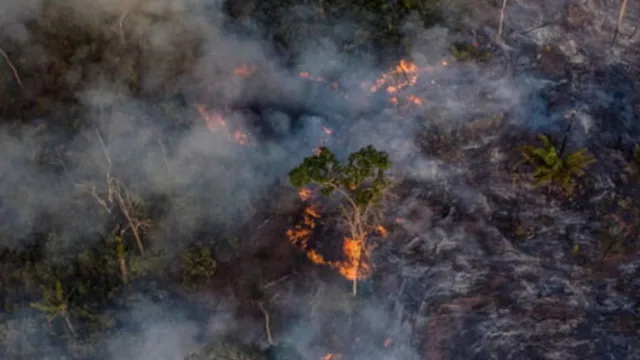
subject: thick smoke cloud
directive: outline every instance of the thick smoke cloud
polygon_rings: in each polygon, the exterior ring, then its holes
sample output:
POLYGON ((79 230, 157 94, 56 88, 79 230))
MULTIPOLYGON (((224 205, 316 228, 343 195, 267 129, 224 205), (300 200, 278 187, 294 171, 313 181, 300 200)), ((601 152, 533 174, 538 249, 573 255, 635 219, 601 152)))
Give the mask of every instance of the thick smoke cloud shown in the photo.
MULTIPOLYGON (((287 171, 320 144, 327 144, 341 156, 368 144, 389 152, 397 167, 393 176, 423 182, 425 189, 401 198, 396 215, 400 218, 416 217, 399 225, 403 236, 412 238, 402 251, 422 253, 422 261, 399 260, 389 249, 381 248, 380 257, 397 264, 408 284, 391 311, 379 304, 362 310, 359 328, 387 331, 395 343, 392 350, 374 348, 360 353, 360 358, 411 359, 423 358, 424 349, 415 349, 409 338, 410 326, 437 332, 441 314, 427 309, 441 296, 468 295, 502 272, 493 267, 513 269, 516 286, 512 299, 526 299, 547 285, 528 283, 531 259, 485 222, 491 207, 483 191, 495 185, 469 185, 463 180, 475 165, 465 162, 449 163, 420 154, 417 137, 429 123, 451 134, 464 125, 498 115, 517 127, 537 131, 565 128, 564 115, 573 105, 560 104, 558 109, 549 109, 549 89, 562 81, 543 77, 534 69, 525 73, 510 67, 520 55, 525 68, 531 55, 505 46, 499 52, 505 56, 481 64, 449 66, 451 44, 464 39, 443 27, 426 30, 411 19, 404 30, 412 37, 411 61, 437 69, 424 74, 412 90, 424 98, 423 106, 412 108, 391 107, 384 94, 370 94, 363 82, 376 80, 388 67, 378 67, 371 58, 356 62, 338 50, 340 39, 320 37, 296 42, 297 64, 292 70, 277 57, 278 49, 258 37, 267 31, 251 20, 231 25, 222 13, 222 0, 176 1, 41 1, 5 1, 0 4, 0 24, 9 54, 26 54, 24 59, 10 59, 19 65, 25 104, 32 104, 29 123, 12 125, 18 114, 4 114, 7 120, 0 128, 0 194, 2 209, 0 230, 13 236, 0 238, 1 244, 17 250, 31 244, 25 240, 50 223, 57 229, 46 256, 56 260, 109 225, 109 215, 91 193, 92 186, 106 197, 107 174, 118 178, 134 193, 146 199, 161 195, 167 198, 159 220, 148 233, 146 242, 175 256, 203 226, 236 230, 252 219, 265 195, 277 184, 285 183, 287 171), (43 24, 96 39, 95 45, 64 50, 46 47, 35 28, 43 24), (51 99, 36 98, 44 85, 28 71, 46 74, 48 68, 55 69, 62 56, 69 68, 58 80, 67 93, 51 99), (221 112, 228 127, 210 132, 196 106, 221 112), (424 198, 450 197, 455 204, 441 219, 425 205, 424 198), (416 324, 408 324, 400 298, 419 294, 416 324), (337 77, 340 91, 331 90, 327 84, 300 79, 299 72, 337 77), (72 135, 57 130, 57 124, 77 124, 72 135), (239 76, 233 71, 243 65, 255 70, 250 76, 239 76), (234 130, 246 134, 246 146, 232 137, 234 130), (469 219, 454 227, 457 215, 469 219), (50 110, 41 116, 38 105, 50 110), (446 258, 437 264, 427 259, 446 258)), ((110 333, 103 345, 108 359, 179 359, 214 338, 232 334, 245 337, 246 342, 265 342, 262 322, 236 314, 236 300, 214 300, 229 303, 204 326, 195 323, 191 308, 182 312, 182 304, 166 307, 147 299, 129 304, 127 327, 137 335, 110 333)), ((567 32, 550 25, 524 33, 553 19, 573 2, 547 1, 528 5, 519 2, 509 8, 507 25, 517 34, 513 41, 540 46, 557 41, 574 66, 590 60, 606 63, 629 58, 629 53, 616 47, 597 57, 614 19, 611 11, 591 22, 588 34, 601 42, 580 41, 581 31, 567 32)), ((579 122, 585 129, 575 143, 584 143, 598 126, 591 110, 601 104, 617 106, 624 125, 638 127, 630 99, 612 96, 610 89, 595 86, 597 76, 590 85, 566 90, 599 101, 577 99, 579 122)), ((504 324, 495 325, 490 318, 466 319, 463 314, 446 324, 472 337, 485 336, 473 345, 489 347, 487 338, 504 336, 504 328, 515 329, 524 319, 504 316, 504 324), (476 324, 466 327, 465 319, 476 324)), ((11 330, 1 344, 15 352, 34 347, 30 353, 39 356, 38 349, 56 345, 54 340, 29 340, 33 313, 17 314, 4 325, 11 330)), ((315 324, 274 323, 282 337, 290 338, 312 360, 327 352, 311 342, 331 321, 326 319, 315 324)), ((463 22, 494 35, 495 9, 482 1, 468 17, 458 14, 463 22)), ((309 299, 289 295, 287 304, 331 303, 330 313, 338 300, 346 307, 353 306, 348 299, 338 299, 344 289, 330 285, 309 299)), ((589 14, 603 14, 590 1, 575 8, 589 14)), ((347 20, 325 26, 350 32, 355 24, 347 20)), ((15 82, 10 70, 2 69, 2 82, 15 82)), ((571 291, 572 302, 579 303, 585 289, 571 291)), ((550 279, 568 269, 558 267, 548 271, 550 279)), ((294 16, 302 19, 310 9, 299 7, 294 16)), ((516 196, 505 189, 500 195, 510 199, 516 196)), ((244 239, 243 251, 255 245, 244 239)), ((579 216, 563 212, 566 221, 579 216)), ((479 149, 487 138, 470 145, 479 149)), ((451 304, 458 312, 467 305, 451 304)), ((505 149, 494 148, 497 159, 505 149)))

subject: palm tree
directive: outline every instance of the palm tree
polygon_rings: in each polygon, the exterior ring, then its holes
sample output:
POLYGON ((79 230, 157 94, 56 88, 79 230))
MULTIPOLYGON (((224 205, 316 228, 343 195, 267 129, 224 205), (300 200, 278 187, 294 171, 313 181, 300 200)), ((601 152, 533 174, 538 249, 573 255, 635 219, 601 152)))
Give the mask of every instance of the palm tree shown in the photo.
POLYGON ((546 185, 555 184, 561 187, 569 197, 572 195, 575 188, 575 178, 583 176, 588 168, 595 160, 584 148, 578 150, 572 153, 566 155, 562 154, 564 149, 558 150, 553 144, 549 136, 541 135, 542 147, 526 146, 520 149, 525 161, 535 167, 533 175, 537 185, 546 185))
POLYGON ((59 317, 65 322, 67 328, 74 338, 76 334, 75 330, 70 318, 69 311, 69 303, 68 301, 71 295, 65 295, 62 284, 59 280, 56 280, 55 285, 55 289, 52 291, 42 286, 43 299, 38 302, 31 303, 30 306, 43 312, 47 316, 47 320, 51 322, 59 317))

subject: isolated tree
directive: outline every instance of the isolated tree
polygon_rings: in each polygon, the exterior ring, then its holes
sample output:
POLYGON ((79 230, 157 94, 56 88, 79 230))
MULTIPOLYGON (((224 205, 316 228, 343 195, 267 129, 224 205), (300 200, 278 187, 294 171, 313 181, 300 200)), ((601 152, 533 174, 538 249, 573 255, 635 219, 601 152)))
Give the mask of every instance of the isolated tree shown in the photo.
POLYGON ((563 154, 564 146, 557 150, 549 136, 541 135, 539 139, 543 142, 541 147, 530 146, 526 146, 520 149, 525 161, 535 167, 533 175, 537 185, 549 185, 554 184, 560 186, 568 196, 572 196, 575 186, 575 178, 585 175, 587 168, 596 160, 584 149, 580 149, 572 153, 567 154, 563 154))
POLYGON ((206 282, 214 276, 217 270, 217 264, 209 247, 199 246, 195 246, 185 251, 182 255, 183 279, 183 284, 187 287, 194 288, 206 282))
POLYGON ((87 192, 110 214, 116 209, 123 215, 126 221, 126 225, 123 229, 120 235, 122 236, 128 231, 130 231, 141 254, 143 254, 145 249, 142 239, 142 234, 151 227, 152 223, 149 219, 145 218, 142 200, 134 193, 119 179, 113 175, 113 163, 107 147, 100 133, 96 130, 97 137, 102 148, 106 163, 105 178, 105 183, 103 188, 99 191, 94 184, 77 184, 79 188, 87 192))
POLYGON ((75 337, 76 333, 70 318, 68 301, 70 296, 65 294, 62 284, 59 280, 55 280, 55 287, 53 291, 44 287, 42 288, 43 296, 42 301, 31 303, 30 306, 41 311, 46 315, 48 321, 51 322, 57 318, 61 318, 64 322, 71 334, 75 337))
POLYGON ((342 205, 342 218, 347 227, 350 240, 359 243, 357 254, 351 254, 351 258, 355 259, 352 290, 353 295, 357 295, 357 280, 362 277, 361 270, 362 258, 367 247, 367 234, 375 230, 381 221, 381 208, 386 192, 391 183, 385 173, 391 166, 391 162, 387 153, 376 149, 369 145, 349 155, 345 163, 341 163, 333 153, 326 147, 321 147, 315 154, 304 159, 300 165, 290 171, 289 176, 290 183, 298 189, 313 184, 318 186, 322 195, 330 198, 334 193, 341 196, 346 203, 342 205))

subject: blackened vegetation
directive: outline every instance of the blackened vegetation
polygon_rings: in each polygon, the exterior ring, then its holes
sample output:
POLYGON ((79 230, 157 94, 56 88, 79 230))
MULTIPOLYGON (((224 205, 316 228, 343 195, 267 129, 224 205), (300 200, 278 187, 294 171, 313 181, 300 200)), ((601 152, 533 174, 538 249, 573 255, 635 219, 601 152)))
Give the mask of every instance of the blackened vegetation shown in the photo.
POLYGON ((289 0, 259 1, 238 1, 232 0, 227 2, 229 12, 241 25, 243 20, 249 19, 256 20, 268 29, 268 35, 287 63, 294 64, 298 61, 298 57, 305 51, 302 46, 313 46, 329 39, 336 41, 341 53, 353 54, 361 58, 373 57, 380 61, 389 61, 389 53, 398 54, 406 53, 409 44, 406 40, 402 27, 410 15, 418 15, 418 21, 429 27, 443 20, 441 10, 442 0, 387 1, 383 0, 369 1, 364 0, 347 2, 335 1, 311 1, 302 3, 289 0))
MULTIPOLYGON (((394 190, 397 197, 386 226, 391 234, 373 253, 374 276, 362 283, 361 298, 348 295, 348 284, 330 269, 311 265, 305 256, 287 242, 283 232, 298 222, 303 209, 293 191, 276 180, 257 195, 245 189, 257 176, 267 178, 276 164, 265 159, 250 176, 238 170, 238 162, 248 161, 263 148, 232 159, 196 153, 177 169, 167 159, 180 156, 185 137, 201 124, 192 106, 204 85, 192 69, 203 52, 204 36, 185 24, 172 38, 171 51, 157 52, 134 39, 126 24, 122 30, 113 30, 114 18, 95 24, 70 9, 50 4, 28 22, 29 44, 1 40, 2 47, 14 60, 25 88, 3 69, 0 120, 4 124, 0 145, 7 157, 0 169, 0 340, 7 358, 42 358, 46 354, 60 354, 62 359, 97 359, 110 357, 104 340, 121 333, 134 338, 145 326, 130 319, 139 296, 167 310, 186 309, 184 317, 198 324, 201 337, 208 343, 208 317, 235 312, 229 323, 251 323, 257 326, 237 328, 227 323, 230 338, 219 336, 210 345, 188 359, 319 359, 323 352, 343 353, 344 358, 488 358, 490 353, 516 359, 542 357, 549 348, 588 358, 614 353, 617 358, 634 358, 630 349, 639 345, 635 337, 639 324, 637 269, 640 224, 640 148, 637 148, 638 93, 633 73, 621 66, 572 69, 556 50, 542 52, 536 71, 551 80, 568 78, 568 82, 543 90, 543 108, 531 115, 532 119, 564 119, 567 110, 593 104, 591 134, 581 134, 579 113, 561 125, 535 128, 535 134, 507 124, 516 115, 497 114, 454 130, 427 126, 417 137, 422 156, 438 164, 439 179, 401 179, 394 190), (596 161, 575 178, 558 158, 582 150, 592 155, 596 161), (547 150, 523 166, 522 145, 547 150), (539 142, 537 132, 541 128, 550 133, 551 147, 539 142), (537 188, 534 173, 554 175, 537 188), (273 332, 276 344, 265 344, 265 326, 273 332), (148 225, 134 233, 131 218, 148 225), (101 87, 114 83, 121 87, 110 93, 101 87), (576 340, 575 348, 564 348, 563 341, 576 340), (234 187, 219 178, 219 174, 228 174, 234 187), (485 342, 486 348, 476 349, 468 344, 485 342), (579 342, 599 339, 592 348, 579 342), (157 179, 183 179, 167 185, 157 179), (571 183, 571 198, 562 189, 571 183)), ((230 20, 224 25, 240 37, 258 37, 275 48, 283 65, 294 68, 310 40, 338 42, 339 53, 353 56, 354 61, 395 62, 410 45, 401 28, 413 13, 426 28, 441 21, 440 1, 227 1, 230 20), (263 27, 255 34, 247 19, 263 27)), ((347 101, 310 81, 300 100, 287 94, 249 97, 230 105, 251 114, 258 134, 271 141, 297 135, 312 116, 350 118, 364 115, 352 112, 347 101)), ((332 260, 340 260, 339 210, 329 203, 310 242, 332 260)), ((495 48, 457 41, 450 50, 457 62, 486 63, 495 48)), ((168 21, 160 15, 149 16, 151 24, 168 21)))

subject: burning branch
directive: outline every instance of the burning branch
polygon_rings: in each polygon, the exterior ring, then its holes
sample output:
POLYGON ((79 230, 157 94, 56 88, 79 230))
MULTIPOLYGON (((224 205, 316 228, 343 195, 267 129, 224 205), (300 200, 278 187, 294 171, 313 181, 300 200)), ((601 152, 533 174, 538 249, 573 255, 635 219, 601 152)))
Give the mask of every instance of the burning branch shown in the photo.
MULTIPOLYGON (((314 156, 306 157, 301 164, 289 173, 289 178, 292 185, 298 188, 305 188, 312 183, 319 186, 321 194, 327 197, 337 192, 346 202, 342 207, 342 219, 347 227, 349 236, 344 239, 343 248, 347 261, 337 262, 326 262, 322 256, 313 250, 307 251, 308 258, 317 263, 330 265, 337 268, 344 277, 352 281, 352 294, 357 295, 357 280, 369 277, 371 272, 367 259, 372 247, 367 242, 367 234, 377 230, 381 220, 380 210, 386 191, 392 185, 384 173, 392 166, 388 154, 367 146, 350 155, 345 164, 341 164, 332 152, 327 147, 321 147, 314 156)), ((306 250, 306 241, 315 226, 314 219, 320 216, 310 207, 305 214, 305 226, 295 233, 287 232, 291 241, 298 243, 306 250)))

